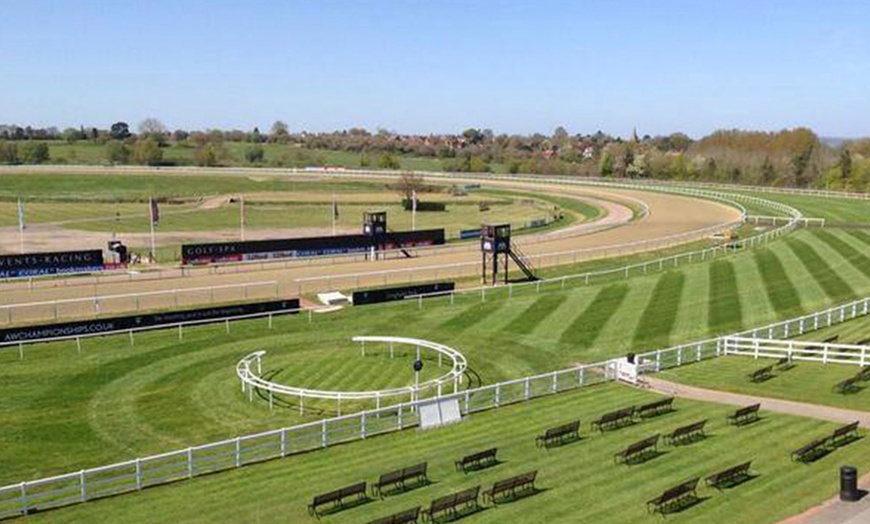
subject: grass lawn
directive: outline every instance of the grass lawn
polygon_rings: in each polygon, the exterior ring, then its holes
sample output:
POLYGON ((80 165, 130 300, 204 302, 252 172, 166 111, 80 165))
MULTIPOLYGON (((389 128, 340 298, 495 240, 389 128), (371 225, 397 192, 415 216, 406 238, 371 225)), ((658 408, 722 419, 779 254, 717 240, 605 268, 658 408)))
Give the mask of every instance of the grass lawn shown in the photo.
MULTIPOLYGON (((350 337, 361 334, 411 336, 443 343, 462 351, 482 384, 563 368, 581 362, 593 362, 632 351, 640 351, 760 325, 782 318, 769 299, 786 277, 798 295, 801 312, 822 309, 834 300, 816 278, 831 272, 841 275, 851 293, 862 297, 870 292, 870 278, 856 269, 855 263, 820 239, 816 230, 801 230, 792 236, 820 253, 818 259, 801 260, 788 242, 774 242, 766 250, 780 262, 771 270, 760 271, 754 251, 738 252, 713 264, 695 264, 662 273, 587 286, 571 285, 561 292, 558 283, 546 284, 538 294, 534 286, 516 287, 510 299, 505 287, 488 290, 485 302, 476 294, 457 295, 453 305, 445 298, 427 300, 422 307, 404 302, 348 309, 332 315, 315 315, 310 325, 305 316, 277 319, 271 332, 263 320, 235 323, 229 337, 221 326, 189 329, 181 342, 173 330, 137 335, 135 347, 124 336, 86 340, 80 356, 74 343, 66 342, 28 348, 26 359, 19 362, 16 350, 0 351, 0 395, 9 400, 3 407, 4 432, 0 433, 0 483, 57 473, 311 420, 316 414, 301 417, 292 409, 274 411, 248 404, 242 397, 232 369, 240 357, 261 348, 269 352, 276 369, 307 358, 307 352, 345 346, 350 337), (806 265, 824 264, 809 271, 806 265)), ((844 231, 824 231, 857 251, 861 242, 844 231)), ((316 370, 303 368, 300 377, 310 385, 317 383, 316 370)))
POLYGON ((315 522, 305 509, 313 495, 363 480, 373 481, 380 473, 428 460, 431 484, 321 517, 321 522, 364 522, 418 505, 455 491, 478 485, 488 488, 494 481, 534 469, 538 471, 538 493, 495 507, 489 505, 462 520, 469 522, 578 522, 601 523, 643 522, 661 519, 646 514, 645 502, 675 484, 694 476, 705 476, 751 458, 755 478, 723 491, 699 487, 700 503, 667 517, 668 522, 773 523, 835 495, 837 470, 842 463, 856 464, 861 471, 870 466, 870 440, 862 438, 808 465, 791 462, 788 454, 807 440, 831 432, 836 424, 763 412, 761 421, 739 429, 725 424, 725 415, 734 408, 678 399, 675 412, 604 434, 590 432, 589 421, 609 410, 659 399, 656 395, 613 385, 602 385, 469 416, 457 425, 425 432, 410 430, 170 485, 36 515, 33 521, 70 522, 92 521, 133 522, 152 520, 158 507, 161 519, 176 522, 244 521, 315 522), (705 418, 709 420, 707 439, 680 447, 662 446, 660 454, 639 465, 614 465, 613 454, 639 439, 705 418), (582 421, 580 441, 548 450, 536 449, 534 440, 545 428, 578 418, 582 421), (452 460, 487 447, 498 447, 499 465, 467 475, 454 470, 452 460))
POLYGON ((783 371, 776 371, 772 379, 759 383, 751 383, 747 377, 751 372, 777 362, 773 359, 769 359, 738 356, 729 356, 704 361, 668 370, 658 375, 662 378, 700 387, 734 392, 738 393, 827 405, 848 409, 870 411, 870 390, 865 383, 860 391, 845 395, 834 392, 834 386, 841 381, 852 376, 861 369, 857 366, 808 362, 797 362, 793 368, 783 371))

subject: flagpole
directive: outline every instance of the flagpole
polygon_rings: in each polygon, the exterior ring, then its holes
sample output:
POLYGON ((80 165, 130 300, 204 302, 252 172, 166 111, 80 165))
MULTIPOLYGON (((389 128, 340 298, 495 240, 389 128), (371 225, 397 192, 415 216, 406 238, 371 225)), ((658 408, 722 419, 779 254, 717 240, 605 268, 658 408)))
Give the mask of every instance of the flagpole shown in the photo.
POLYGON ((244 196, 242 193, 240 196, 240 218, 241 236, 241 240, 245 242, 245 211, 244 196))
POLYGON ((336 203, 335 194, 333 191, 332 196, 332 207, 331 211, 332 219, 332 236, 336 236, 336 203))
POLYGON ((155 231, 154 208, 155 208, 154 201, 152 196, 149 202, 150 216, 150 229, 151 251, 151 259, 152 263, 156 262, 156 250, 155 231))
POLYGON ((417 197, 416 190, 412 190, 412 231, 416 231, 416 221, 417 201, 417 197))
POLYGON ((24 231, 25 227, 23 209, 20 197, 18 200, 19 228, 20 252, 22 254, 26 253, 25 252, 24 243, 24 231))

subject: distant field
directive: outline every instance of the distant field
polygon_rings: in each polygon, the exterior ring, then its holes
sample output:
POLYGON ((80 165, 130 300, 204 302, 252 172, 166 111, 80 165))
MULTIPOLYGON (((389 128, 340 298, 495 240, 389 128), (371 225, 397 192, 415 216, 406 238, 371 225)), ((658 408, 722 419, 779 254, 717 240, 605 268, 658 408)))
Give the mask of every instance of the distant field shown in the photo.
MULTIPOLYGON (((815 218, 825 218, 830 225, 843 224, 870 224, 870 200, 865 200, 782 194, 759 191, 761 192, 745 193, 782 203, 799 209, 805 216, 815 218)), ((771 210, 760 209, 757 214, 773 215, 771 210)), ((749 210, 755 213, 755 208, 749 210)))
POLYGON ((754 477, 741 485, 721 491, 700 486, 700 503, 665 518, 669 523, 774 523, 836 494, 836 470, 843 463, 855 464, 861 472, 870 465, 870 440, 862 438, 807 466, 789 460, 789 453, 809 440, 831 432, 837 425, 814 420, 764 413, 760 422, 741 428, 725 425, 725 415, 734 408, 678 399, 675 412, 606 434, 589 431, 589 421, 610 410, 661 398, 651 394, 615 385, 603 385, 473 415, 455 426, 423 432, 410 430, 174 484, 31 516, 35 521, 70 522, 90 521, 132 522, 150 519, 158 507, 161 519, 177 522, 250 521, 317 522, 305 509, 314 495, 362 480, 373 481, 381 473, 427 460, 432 484, 321 517, 322 522, 364 522, 418 505, 425 505, 432 499, 479 484, 486 490, 495 481, 530 470, 538 470, 538 493, 463 517, 463 522, 486 523, 523 522, 584 522, 600 524, 662 520, 647 514, 645 503, 662 491, 693 476, 706 476, 741 462, 752 459, 754 477), (656 433, 664 433, 700 419, 709 419, 707 439, 680 447, 660 446, 661 454, 640 465, 614 465, 612 454, 640 439, 656 433), (536 449, 534 439, 546 428, 575 419, 581 419, 583 440, 550 450, 536 449), (452 460, 490 446, 498 448, 500 465, 467 475, 454 470, 452 460))
MULTIPOLYGON (((297 167, 331 165, 357 169, 361 167, 362 154, 356 152, 302 148, 297 146, 268 143, 262 145, 264 152, 263 164, 287 167, 297 167)), ((81 164, 89 164, 100 165, 108 163, 105 146, 90 142, 79 142, 72 144, 58 141, 48 142, 52 163, 81 164)), ((447 161, 437 158, 394 155, 399 161, 402 169, 429 171, 443 171, 447 161)), ((163 149, 163 161, 180 165, 194 165, 194 147, 181 147, 174 143, 163 149)), ((240 166, 249 165, 244 157, 245 151, 253 144, 247 143, 226 142, 225 146, 228 156, 223 163, 240 166)), ((496 163, 491 165, 492 172, 506 172, 506 166, 496 163)), ((369 154, 370 168, 375 169, 379 154, 369 154)))

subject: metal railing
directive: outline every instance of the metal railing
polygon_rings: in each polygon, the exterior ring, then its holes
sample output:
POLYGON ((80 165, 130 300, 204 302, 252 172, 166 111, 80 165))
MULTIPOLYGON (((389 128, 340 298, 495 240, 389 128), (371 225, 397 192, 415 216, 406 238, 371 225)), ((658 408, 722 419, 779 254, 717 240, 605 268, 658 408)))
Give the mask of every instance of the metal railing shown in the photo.
POLYGON ((0 305, 0 320, 8 325, 17 322, 32 322, 50 320, 55 321, 65 317, 75 317, 88 313, 98 316, 103 313, 107 313, 122 303, 125 311, 129 305, 135 311, 182 306, 186 297, 196 297, 194 304, 222 302, 268 297, 277 299, 280 295, 280 289, 277 280, 199 287, 184 288, 77 298, 59 299, 45 301, 0 305), (267 293, 259 292, 260 288, 266 289, 267 293), (241 293, 231 293, 241 289, 241 293))

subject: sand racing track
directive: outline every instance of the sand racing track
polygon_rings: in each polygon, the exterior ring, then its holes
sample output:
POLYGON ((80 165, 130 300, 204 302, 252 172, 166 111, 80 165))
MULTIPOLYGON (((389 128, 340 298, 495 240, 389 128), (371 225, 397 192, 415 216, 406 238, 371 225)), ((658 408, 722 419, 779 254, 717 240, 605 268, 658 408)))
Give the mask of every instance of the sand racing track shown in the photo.
MULTIPOLYGON (((0 306, 109 295, 118 295, 255 282, 277 282, 277 294, 283 297, 332 289, 347 290, 357 286, 367 287, 437 279, 452 279, 480 274, 480 255, 477 244, 473 242, 418 251, 416 258, 392 258, 376 261, 363 260, 358 256, 331 257, 323 260, 291 260, 273 263, 190 269, 166 268, 162 271, 26 281, 14 281, 0 284, 0 306)), ((514 240, 536 267, 545 267, 675 245, 700 239, 739 221, 742 215, 736 208, 717 202, 675 194, 597 186, 556 184, 545 181, 495 180, 487 177, 454 179, 439 175, 439 182, 480 183, 487 187, 557 195, 563 198, 574 198, 604 209, 606 213, 598 220, 543 234, 519 236, 514 240)), ((260 296, 253 289, 245 296, 208 293, 169 293, 134 303, 131 299, 103 301, 99 314, 130 312, 135 310, 192 306, 212 302, 275 297, 276 286, 266 287, 260 296)), ((185 170, 184 177, 202 174, 226 176, 252 176, 245 170, 203 170, 185 170)), ((254 170, 258 176, 322 177, 322 175, 254 170)), ((16 315, 16 324, 46 320, 45 314, 34 315, 16 315)), ((72 315, 85 317, 94 315, 93 303, 81 303, 81 312, 72 315)), ((116 170, 89 167, 77 169, 83 172, 117 174, 116 170)), ((123 171, 131 177, 140 172, 173 174, 168 170, 153 171, 143 169, 123 171)), ((358 178, 352 173, 329 174, 330 180, 358 178)), ((52 172, 66 172, 75 177, 76 169, 56 169, 52 172)), ((391 175, 367 175, 366 179, 386 177, 391 175)))

